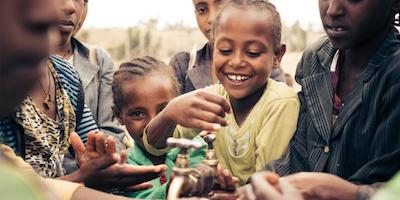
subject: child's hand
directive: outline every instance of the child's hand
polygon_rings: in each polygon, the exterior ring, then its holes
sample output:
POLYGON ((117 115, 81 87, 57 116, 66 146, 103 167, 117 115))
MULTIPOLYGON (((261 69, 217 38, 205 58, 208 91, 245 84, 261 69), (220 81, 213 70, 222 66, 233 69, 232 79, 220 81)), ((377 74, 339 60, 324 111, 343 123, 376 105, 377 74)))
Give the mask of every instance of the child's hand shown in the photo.
POLYGON ((252 192, 256 197, 256 199, 265 200, 303 200, 303 199, 298 190, 284 179, 280 179, 278 175, 272 172, 259 172, 252 175, 251 180, 252 192))
POLYGON ((96 189, 104 190, 115 189, 123 189, 128 188, 132 190, 139 188, 144 189, 151 187, 151 185, 147 183, 143 184, 143 182, 149 181, 157 177, 162 172, 166 170, 166 165, 152 166, 135 166, 126 164, 127 156, 126 152, 122 151, 120 155, 115 153, 115 141, 110 137, 105 139, 104 134, 100 133, 94 134, 93 132, 88 135, 87 147, 86 148, 76 133, 70 134, 71 142, 76 154, 77 159, 81 168, 70 177, 73 181, 82 182, 87 186, 96 189))
POLYGON ((225 113, 230 112, 230 106, 228 102, 221 96, 210 93, 203 90, 197 90, 190 92, 173 99, 173 100, 169 102, 167 106, 163 111, 166 118, 182 126, 192 128, 198 128, 204 130, 210 131, 214 131, 218 130, 221 126, 225 126, 229 123, 225 118, 225 113))
POLYGON ((221 164, 218 164, 217 168, 218 172, 218 182, 221 187, 223 187, 220 189, 231 191, 235 190, 236 187, 239 182, 239 180, 238 178, 233 176, 229 170, 224 168, 221 164))

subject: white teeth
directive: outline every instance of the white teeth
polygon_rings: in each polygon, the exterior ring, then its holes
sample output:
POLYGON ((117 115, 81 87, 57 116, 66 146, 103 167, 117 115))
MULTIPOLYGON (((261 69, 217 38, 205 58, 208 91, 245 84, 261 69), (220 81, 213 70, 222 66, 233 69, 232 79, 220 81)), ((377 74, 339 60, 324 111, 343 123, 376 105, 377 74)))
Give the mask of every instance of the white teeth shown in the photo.
POLYGON ((335 31, 342 31, 345 30, 341 27, 333 27, 331 28, 335 31))
POLYGON ((250 76, 238 75, 231 74, 227 74, 227 76, 230 80, 237 81, 242 81, 246 80, 250 78, 250 76))

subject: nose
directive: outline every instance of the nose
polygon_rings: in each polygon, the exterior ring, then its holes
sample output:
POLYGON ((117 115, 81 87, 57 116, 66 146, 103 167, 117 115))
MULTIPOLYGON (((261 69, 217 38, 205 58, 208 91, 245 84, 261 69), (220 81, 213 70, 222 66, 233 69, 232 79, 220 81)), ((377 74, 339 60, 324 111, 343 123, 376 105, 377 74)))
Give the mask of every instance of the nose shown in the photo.
POLYGON ((208 19, 208 22, 206 22, 210 25, 211 25, 213 24, 216 17, 217 9, 217 8, 213 6, 214 7, 210 7, 208 19))
POLYGON ((242 53, 239 51, 235 53, 234 53, 230 61, 230 66, 233 68, 239 68, 244 66, 245 65, 245 61, 244 61, 242 53))
POLYGON ((62 7, 62 11, 66 14, 71 15, 75 13, 76 9, 74 4, 74 0, 62 0, 63 2, 62 7))
POLYGON ((343 1, 341 0, 330 0, 329 3, 327 11, 326 11, 328 16, 333 17, 331 18, 338 17, 344 14, 344 10, 342 5, 343 3, 343 1))

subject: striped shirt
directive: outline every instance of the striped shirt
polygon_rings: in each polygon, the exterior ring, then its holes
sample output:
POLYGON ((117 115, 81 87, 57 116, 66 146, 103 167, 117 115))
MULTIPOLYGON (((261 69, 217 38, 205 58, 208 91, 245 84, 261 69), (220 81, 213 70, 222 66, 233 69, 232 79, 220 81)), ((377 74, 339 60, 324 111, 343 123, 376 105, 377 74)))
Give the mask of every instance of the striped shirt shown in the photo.
MULTIPOLYGON (((70 99, 72 105, 76 114, 76 131, 81 138, 83 142, 87 142, 87 135, 89 131, 93 131, 97 132, 98 128, 92 116, 91 112, 88 107, 84 103, 84 96, 82 87, 81 82, 77 73, 69 63, 68 63, 62 58, 58 56, 50 56, 49 59, 58 73, 59 80, 62 86, 67 93, 70 99)), ((24 145, 22 141, 24 141, 22 136, 16 133, 16 129, 21 128, 16 123, 12 117, 6 118, 0 118, 0 134, 5 144, 9 146, 19 155, 24 155, 24 149, 22 149, 24 145)))

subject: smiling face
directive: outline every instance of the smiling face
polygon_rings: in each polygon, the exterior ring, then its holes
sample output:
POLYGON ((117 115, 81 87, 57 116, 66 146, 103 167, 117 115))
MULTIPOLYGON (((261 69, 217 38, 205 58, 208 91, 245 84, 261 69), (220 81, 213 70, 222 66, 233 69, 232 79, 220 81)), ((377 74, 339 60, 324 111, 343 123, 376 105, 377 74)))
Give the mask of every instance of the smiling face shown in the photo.
POLYGON ((211 35, 212 25, 224 1, 225 0, 193 0, 193 4, 195 8, 195 12, 196 18, 198 25, 199 28, 206 38, 209 40, 211 39, 211 35))
POLYGON ((242 99, 252 94, 267 83, 268 77, 270 77, 272 67, 278 65, 282 56, 280 53, 274 54, 281 51, 275 51, 273 43, 271 27, 272 20, 270 15, 253 8, 240 9, 238 8, 228 8, 220 17, 217 29, 215 31, 216 36, 214 46, 214 62, 213 62, 217 77, 229 94, 231 98, 238 99, 242 99))
POLYGON ((59 18, 59 22, 58 29, 60 33, 61 37, 61 43, 64 44, 69 41, 74 33, 75 30, 79 27, 79 23, 83 12, 84 12, 85 5, 84 0, 57 0, 57 6, 59 18))
POLYGON ((15 106, 24 98, 30 90, 39 80, 44 68, 43 62, 49 54, 50 45, 49 34, 50 29, 55 25, 57 19, 56 10, 53 0, 0 0, 0 25, 1 29, 0 34, 0 115, 6 115, 13 111, 15 106))
POLYGON ((391 23, 391 9, 393 0, 319 0, 319 6, 321 19, 325 30, 333 45, 339 49, 344 49, 351 48, 379 37, 387 31, 386 27, 391 23))
POLYGON ((155 117, 167 104, 171 100, 175 97, 175 91, 170 77, 159 72, 153 72, 143 77, 136 77, 133 79, 126 81, 122 84, 122 88, 123 104, 120 112, 115 112, 120 122, 125 125, 129 133, 138 145, 143 146, 142 138, 144 129, 151 119, 155 117))

